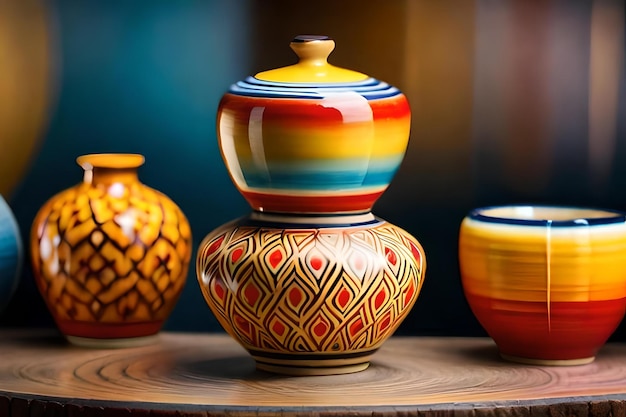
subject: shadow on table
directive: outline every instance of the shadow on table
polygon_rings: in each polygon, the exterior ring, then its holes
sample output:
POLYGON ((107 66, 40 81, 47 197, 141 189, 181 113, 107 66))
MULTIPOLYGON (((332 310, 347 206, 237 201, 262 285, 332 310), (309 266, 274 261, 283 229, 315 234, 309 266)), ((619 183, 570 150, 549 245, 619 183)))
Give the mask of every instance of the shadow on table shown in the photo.
POLYGON ((510 362, 504 360, 500 355, 498 349, 495 344, 493 345, 485 345, 475 346, 459 347, 457 350, 459 355, 461 355, 473 364, 484 366, 511 366, 510 362))
POLYGON ((273 375, 266 373, 256 369, 255 361, 250 357, 245 355, 228 357, 207 359, 205 360, 196 358, 188 361, 179 361, 176 367, 178 374, 185 378, 214 380, 212 379, 248 380, 253 381, 263 379, 267 379, 273 375))
POLYGON ((31 347, 35 346, 40 347, 60 347, 67 346, 69 343, 57 329, 35 329, 37 330, 30 329, 26 330, 22 329, 16 329, 14 330, 6 330, 5 335, 12 345, 16 346, 31 347))

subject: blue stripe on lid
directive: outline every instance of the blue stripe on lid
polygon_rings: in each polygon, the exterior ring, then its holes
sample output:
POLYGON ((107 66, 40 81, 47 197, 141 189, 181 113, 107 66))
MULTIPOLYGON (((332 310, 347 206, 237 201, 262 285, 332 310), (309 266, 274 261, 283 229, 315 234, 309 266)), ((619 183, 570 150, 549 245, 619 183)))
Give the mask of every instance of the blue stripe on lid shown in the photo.
POLYGON ((327 83, 323 84, 311 83, 287 83, 271 82, 257 79, 250 76, 245 79, 234 84, 229 88, 229 93, 238 95, 247 96, 271 98, 322 99, 329 95, 338 93, 353 92, 357 93, 369 100, 382 99, 402 94, 398 89, 386 83, 370 77, 362 81, 346 83, 327 83))

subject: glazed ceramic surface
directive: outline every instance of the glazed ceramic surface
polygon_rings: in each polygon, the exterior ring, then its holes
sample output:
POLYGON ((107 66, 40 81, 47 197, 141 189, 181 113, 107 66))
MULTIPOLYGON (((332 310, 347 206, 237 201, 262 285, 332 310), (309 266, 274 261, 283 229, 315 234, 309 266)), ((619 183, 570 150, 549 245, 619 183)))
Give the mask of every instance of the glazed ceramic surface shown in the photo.
POLYGON ((336 223, 294 226, 274 222, 281 219, 257 214, 218 228, 207 236, 201 247, 197 267, 203 294, 222 325, 251 352, 260 368, 290 373, 296 368, 317 368, 318 373, 327 373, 329 368, 347 371, 365 369, 369 358, 394 331, 412 308, 423 282, 424 256, 421 246, 412 236, 398 227, 369 215, 341 219, 346 224, 336 223))
POLYGON ((145 337, 155 335, 173 308, 185 284, 192 247, 190 227, 182 211, 165 195, 141 183, 137 175, 137 168, 143 164, 143 156, 128 154, 97 154, 78 157, 78 162, 85 170, 83 182, 54 196, 41 208, 34 221, 31 234, 32 261, 38 287, 60 330, 73 342, 79 344, 118 345, 147 342, 145 337))
POLYGON ((480 209, 471 212, 461 223, 459 251, 462 282, 467 300, 477 318, 498 346, 503 357, 517 361, 546 364, 578 364, 591 362, 623 318, 626 307, 626 215, 612 211, 578 208, 554 207, 511 206, 480 209))
POLYGON ((289 67, 263 72, 233 85, 221 101, 218 111, 218 137, 225 161, 235 185, 255 210, 277 212, 335 212, 368 211, 387 187, 402 161, 409 139, 410 111, 407 99, 399 90, 385 83, 357 72, 341 69, 328 64, 327 57, 334 48, 334 40, 296 38, 291 45, 300 58, 298 63, 289 67))
POLYGON ((328 37, 300 36, 290 44, 300 60, 294 65, 260 73, 233 85, 220 102, 217 117, 219 145, 227 168, 235 185, 253 208, 251 215, 215 229, 202 242, 198 251, 196 273, 205 299, 222 326, 251 353, 260 369, 284 374, 301 375, 339 374, 363 370, 368 366, 370 357, 397 328, 415 303, 424 280, 425 256, 419 242, 403 229, 375 217, 371 212, 372 206, 388 185, 402 161, 409 138, 410 110, 406 98, 394 87, 360 73, 330 65, 326 59, 336 44, 328 37))
POLYGON ((19 280, 22 267, 23 255, 23 248, 19 229, 17 223, 9 206, 0 194, 0 313, 2 312, 10 300, 16 289, 19 280))

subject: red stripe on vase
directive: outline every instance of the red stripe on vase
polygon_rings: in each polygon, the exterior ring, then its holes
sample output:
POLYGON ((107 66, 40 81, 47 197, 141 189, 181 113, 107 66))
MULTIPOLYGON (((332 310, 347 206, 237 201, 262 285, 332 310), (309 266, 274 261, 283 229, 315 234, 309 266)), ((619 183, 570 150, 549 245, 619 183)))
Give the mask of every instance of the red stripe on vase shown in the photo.
POLYGON ((241 191, 243 195, 251 206, 257 211, 280 212, 295 212, 306 213, 359 212, 370 211, 373 205, 385 190, 381 190, 373 193, 350 195, 318 196, 303 196, 274 194, 245 191, 241 191))
POLYGON ((562 360, 587 358, 595 356, 597 352, 614 332, 624 316, 626 309, 626 298, 598 301, 576 302, 550 302, 550 326, 548 326, 548 314, 546 301, 536 302, 504 300, 480 296, 465 292, 468 302, 474 314, 483 327, 494 340, 501 353, 524 358, 562 360))
POLYGON ((346 123, 345 112, 351 113, 348 119, 362 122, 369 121, 386 121, 396 119, 410 118, 410 109, 409 104, 405 96, 401 95, 391 98, 368 101, 338 100, 325 99, 321 100, 251 98, 226 94, 222 101, 221 110, 231 111, 236 123, 246 126, 249 124, 249 116, 254 108, 264 107, 263 120, 264 125, 275 125, 281 128, 295 128, 304 130, 314 128, 335 128, 346 123), (339 106, 333 106, 334 102, 339 106))
POLYGON ((58 320, 57 324, 61 333, 71 336, 100 339, 110 339, 129 338, 149 336, 153 335, 159 332, 163 324, 163 320, 144 322, 109 323, 65 320, 58 320))

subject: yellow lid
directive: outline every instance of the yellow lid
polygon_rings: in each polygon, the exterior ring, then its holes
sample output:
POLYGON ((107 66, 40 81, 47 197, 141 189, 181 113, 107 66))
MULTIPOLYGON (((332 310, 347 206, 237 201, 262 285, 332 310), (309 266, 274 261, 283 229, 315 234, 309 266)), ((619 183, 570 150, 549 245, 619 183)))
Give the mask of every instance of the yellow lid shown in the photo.
POLYGON ((367 75, 354 71, 334 66, 327 62, 327 58, 334 49, 336 43, 332 39, 326 36, 308 35, 299 35, 293 39, 290 45, 299 58, 298 63, 288 66, 258 73, 254 77, 260 80, 272 82, 293 83, 341 83, 362 81, 369 78, 367 75))

